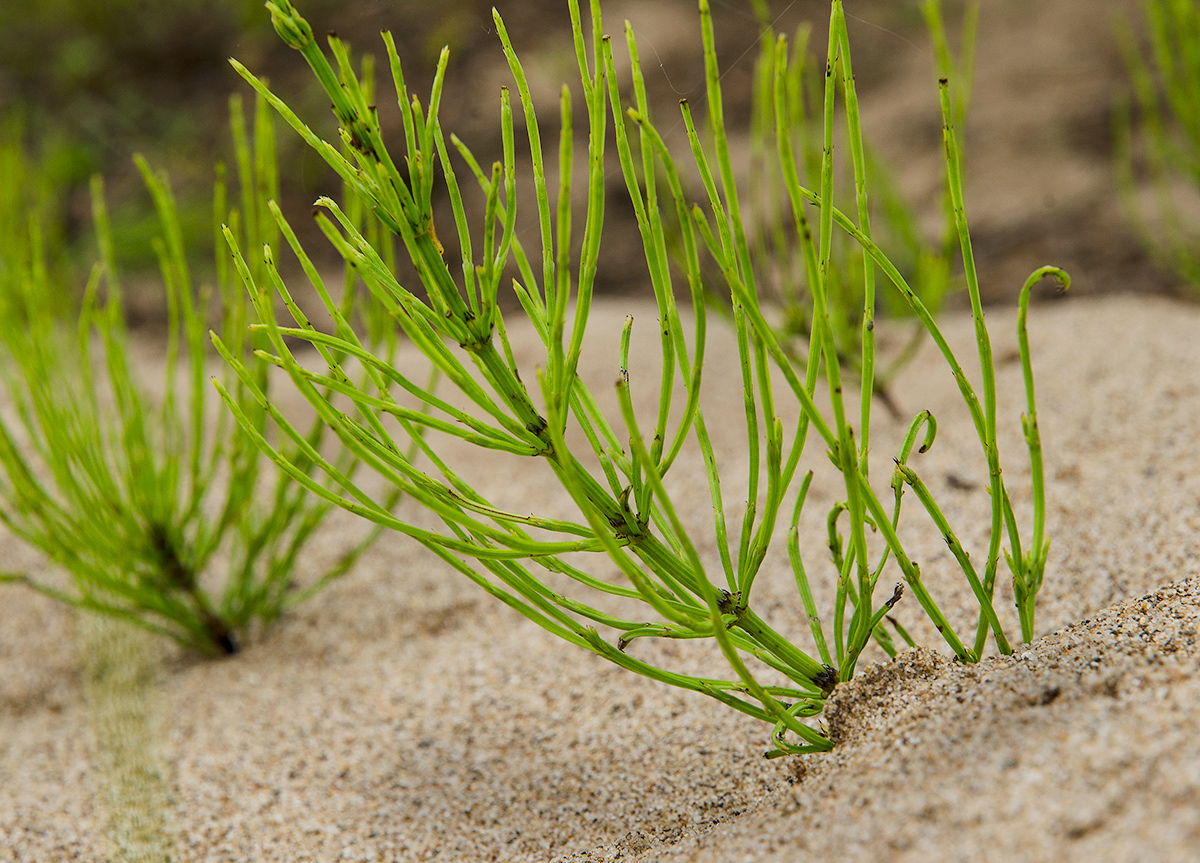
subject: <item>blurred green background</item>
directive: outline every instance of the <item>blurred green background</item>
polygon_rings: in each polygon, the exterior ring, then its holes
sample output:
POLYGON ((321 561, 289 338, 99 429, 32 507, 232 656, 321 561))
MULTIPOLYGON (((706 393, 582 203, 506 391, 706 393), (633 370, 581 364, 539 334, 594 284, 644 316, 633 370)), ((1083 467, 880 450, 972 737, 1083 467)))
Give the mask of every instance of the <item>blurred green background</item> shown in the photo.
MULTIPOLYGON (((261 0, 5 0, 0 3, 0 136, 21 141, 43 194, 44 218, 53 248, 61 238, 63 265, 82 274, 92 261, 88 180, 96 172, 105 176, 120 266, 132 277, 157 269, 149 240, 158 229, 154 211, 131 161, 135 152, 171 175, 191 256, 210 261, 212 248, 211 188, 214 161, 230 161, 227 100, 232 92, 251 93, 226 61, 232 55, 269 82, 321 134, 336 134, 329 110, 301 57, 278 40, 261 0)), ((381 0, 303 0, 297 5, 318 34, 334 30, 358 52, 382 53, 381 28, 393 31, 411 89, 426 93, 442 45, 452 48, 442 120, 489 162, 499 152, 498 93, 507 76, 487 0, 418 0, 398 3, 381 0)), ((566 5, 562 0, 496 0, 511 35, 549 99, 557 101, 557 83, 575 76, 566 5)), ((607 29, 619 33, 621 16, 647 14, 649 45, 661 63, 700 72, 702 61, 695 33, 654 33, 655 22, 694 21, 694 0, 657 0, 652 4, 612 9, 607 29)), ((285 212, 303 213, 318 194, 337 193, 333 175, 290 131, 277 124, 285 212)), ((733 56, 753 47, 758 30, 748 1, 715 3, 722 40, 732 53, 725 60, 748 76, 756 52, 733 56)), ((780 26, 792 27, 806 16, 820 22, 827 13, 826 0, 802 0, 788 5, 780 26)), ((650 86, 667 108, 698 81, 673 80, 665 70, 650 86)), ((153 298, 139 302, 136 290, 129 296, 132 325, 155 315, 153 298)), ((396 109, 385 67, 378 77, 383 118, 396 109)), ((629 280, 623 252, 614 245, 610 284, 629 280)), ((557 133, 557 109, 544 111, 543 134, 557 133)), ((919 26, 919 19, 904 11, 894 18, 919 26)), ((626 213, 611 214, 618 225, 626 213)))
MULTIPOLYGON (((291 52, 280 45, 258 0, 8 0, 0 5, 0 105, 4 106, 5 136, 22 142, 43 197, 45 225, 62 230, 66 253, 80 265, 91 262, 89 176, 101 172, 108 182, 120 263, 136 272, 154 263, 148 237, 158 229, 152 206, 133 167, 132 154, 142 152, 154 166, 167 169, 181 194, 181 211, 189 240, 210 245, 212 165, 228 153, 228 95, 239 83, 225 59, 234 53, 256 63, 283 64, 291 52)), ((314 6, 331 6, 330 0, 314 0, 314 6)))
MULTIPOLYGON (((171 175, 193 258, 212 260, 211 191, 214 161, 229 160, 228 97, 234 91, 250 94, 226 60, 234 55, 274 87, 319 134, 334 135, 332 115, 301 58, 278 40, 260 0, 0 0, 0 135, 21 139, 41 174, 48 222, 63 237, 63 266, 76 269, 75 284, 92 260, 88 179, 94 172, 105 175, 121 264, 129 276, 156 270, 150 241, 157 223, 131 158, 136 151, 171 175)), ((1122 212, 1113 178, 1112 103, 1128 79, 1111 29, 1114 16, 1125 16, 1139 32, 1140 0, 1016 0, 1006 4, 984 4, 978 74, 979 92, 968 139, 973 238, 988 300, 1009 300, 1030 270, 1049 261, 1067 267, 1076 279, 1072 292, 1168 290, 1175 283, 1154 266, 1122 212), (1034 51, 1042 33, 1055 39, 1055 51, 1034 51)), ((486 0, 300 0, 299 8, 319 34, 335 29, 358 52, 382 53, 379 30, 393 31, 411 89, 425 93, 441 46, 452 48, 441 119, 487 163, 499 153, 498 90, 508 77, 486 0)), ((928 43, 917 0, 856 0, 850 9, 856 75, 868 116, 868 137, 909 188, 903 190, 921 213, 940 213, 939 124, 928 43)), ((661 118, 681 98, 702 93, 702 63, 696 31, 695 0, 605 0, 606 31, 619 35, 621 18, 630 17, 639 36, 650 94, 661 118)), ((494 0, 527 67, 547 139, 557 134, 557 86, 575 76, 564 0, 494 0)), ((713 0, 730 127, 748 122, 750 81, 758 29, 749 0, 713 0)), ((319 193, 337 195, 340 185, 289 130, 278 129, 283 203, 312 254, 320 255, 327 245, 309 232, 303 215, 319 193)), ((613 187, 597 289, 610 292, 641 289, 643 267, 631 207, 613 187)), ((813 51, 821 50, 829 0, 772 0, 776 30, 790 33, 805 19, 814 24, 813 51)), ((386 129, 397 109, 384 69, 378 76, 381 114, 386 129)), ((131 324, 156 314, 153 302, 130 293, 131 324)), ((945 0, 952 22, 962 3, 945 0)))

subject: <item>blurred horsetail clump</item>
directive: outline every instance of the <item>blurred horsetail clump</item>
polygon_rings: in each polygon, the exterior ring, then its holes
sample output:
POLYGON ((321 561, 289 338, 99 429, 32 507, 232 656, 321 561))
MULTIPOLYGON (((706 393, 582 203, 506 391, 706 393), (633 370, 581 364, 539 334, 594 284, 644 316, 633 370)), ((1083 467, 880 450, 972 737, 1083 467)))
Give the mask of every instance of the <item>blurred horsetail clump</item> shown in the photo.
POLYGON ((1200 219, 1195 217, 1200 197, 1200 8, 1190 0, 1146 0, 1143 6, 1148 45, 1140 48, 1128 21, 1118 20, 1117 33, 1129 73, 1131 94, 1119 108, 1116 118, 1118 182, 1127 208, 1142 241, 1157 262, 1184 282, 1183 293, 1200 297, 1200 219))
MULTIPOLYGON (((100 256, 76 304, 56 263, 61 251, 35 163, 24 156, 18 136, 10 135, 0 154, 0 296, 1 301, 0 518, 14 534, 41 552, 66 578, 0 570, 0 581, 22 584, 80 609, 111 615, 173 639, 188 649, 215 655, 236 653, 247 637, 345 572, 379 534, 375 529, 316 579, 299 587, 293 578, 300 554, 333 506, 308 492, 290 474, 274 471, 252 440, 215 401, 209 380, 213 358, 208 336, 211 321, 232 353, 244 360, 248 385, 224 367, 229 397, 242 406, 242 422, 263 433, 268 414, 246 395, 268 390, 268 362, 252 352, 266 341, 247 332, 248 303, 220 239, 212 283, 196 284, 168 178, 136 159, 157 213, 159 232, 152 249, 159 262, 168 315, 161 385, 154 389, 139 378, 122 310, 122 292, 102 182, 92 181, 94 231, 100 256)), ((249 246, 266 250, 278 245, 278 233, 267 206, 279 188, 271 114, 260 100, 250 129, 237 96, 230 102, 239 198, 230 203, 221 165, 212 200, 214 234, 224 222, 249 246)), ((315 476, 316 462, 305 464, 304 451, 321 448, 327 433, 318 421, 288 453, 304 476, 315 476)), ((341 470, 352 475, 358 459, 340 448, 333 457, 341 470)), ((347 290, 345 310, 349 315, 355 292, 347 290)))

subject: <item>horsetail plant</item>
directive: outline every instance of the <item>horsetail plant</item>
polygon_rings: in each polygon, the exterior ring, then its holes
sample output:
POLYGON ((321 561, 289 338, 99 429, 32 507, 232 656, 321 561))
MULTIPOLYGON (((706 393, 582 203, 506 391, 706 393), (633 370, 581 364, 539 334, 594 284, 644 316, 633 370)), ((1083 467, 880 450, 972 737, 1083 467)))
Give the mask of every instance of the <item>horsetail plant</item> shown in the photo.
MULTIPOLYGON (((0 319, 0 333, 7 351, 0 364, 9 405, 0 419, 0 520, 70 575, 69 585, 21 572, 0 572, 0 581, 21 583, 75 607, 123 619, 206 654, 233 654, 253 628, 268 623, 348 570, 378 533, 376 528, 312 583, 298 590, 292 579, 297 558, 332 507, 286 475, 278 475, 266 502, 261 452, 222 409, 215 412, 206 368, 212 353, 205 339, 212 290, 195 291, 171 186, 139 157, 137 164, 157 210, 162 236, 155 241, 167 298, 168 334, 160 405, 155 406, 136 375, 123 316, 122 296, 102 185, 97 177, 92 189, 95 230, 101 260, 91 272, 73 335, 52 308, 63 289, 49 274, 40 220, 7 219, 1 287, 7 307, 0 319), (213 583, 211 572, 220 562, 227 572, 223 583, 213 583)), ((278 192, 271 110, 259 99, 253 131, 248 130, 240 98, 233 98, 231 112, 242 208, 228 210, 223 170, 219 170, 214 197, 214 227, 227 220, 246 243, 276 246, 278 231, 265 203, 278 192)), ((269 364, 252 356, 255 341, 246 339, 248 304, 223 252, 216 257, 220 328, 230 353, 247 359, 245 383, 226 369, 229 397, 243 406, 242 421, 261 431, 268 416, 246 394, 267 392, 269 364)), ((318 448, 327 432, 317 422, 304 437, 305 447, 318 448)), ((313 473, 299 446, 285 451, 301 473, 313 473)), ((334 458, 347 474, 353 470, 354 457, 346 452, 334 458)))
MULTIPOLYGON (((568 3, 587 125, 586 207, 581 240, 572 245, 573 95, 562 89, 557 198, 549 187, 541 132, 525 75, 499 13, 492 14, 519 96, 515 107, 506 86, 499 95, 504 158, 487 168, 437 120, 448 54, 443 52, 427 104, 408 91, 392 38, 383 34, 404 125, 404 157, 392 157, 342 41, 331 35, 332 65, 289 0, 267 3, 280 37, 303 54, 332 101, 350 157, 318 136, 255 76, 235 61, 235 67, 400 239, 421 286, 406 287, 332 199, 317 200, 317 223, 427 361, 441 373, 469 409, 422 388, 411 369, 376 358, 359 339, 311 266, 304 266, 332 321, 332 334, 319 331, 299 311, 274 262, 225 233, 270 345, 268 360, 281 368, 348 449, 441 522, 438 529, 393 514, 321 456, 260 392, 259 403, 301 453, 299 459, 271 445, 224 383, 216 383, 229 407, 280 467, 317 495, 412 538, 492 595, 551 632, 636 674, 707 695, 774 726, 772 756, 829 749, 830 738, 803 720, 818 714, 837 682, 848 680, 871 638, 895 652, 883 619, 901 597, 900 585, 879 603, 875 588, 890 561, 958 658, 976 662, 991 636, 1001 653, 1012 650, 993 603, 1002 540, 1021 602, 1023 638, 1032 637, 1032 607, 1045 564, 1040 456, 1022 295, 1021 350, 1031 399, 1026 428, 1034 470, 1035 545, 1025 550, 999 467, 993 363, 970 252, 949 83, 940 82, 948 182, 976 325, 984 390, 981 401, 929 311, 870 233, 869 225, 833 207, 833 129, 837 92, 855 98, 843 3, 832 1, 824 98, 824 144, 819 189, 803 187, 796 164, 787 96, 788 42, 782 35, 773 49, 777 152, 812 292, 811 350, 802 362, 786 351, 761 299, 725 128, 713 26, 707 0, 700 0, 710 140, 702 140, 688 103, 680 105, 695 167, 706 191, 700 204, 688 201, 675 159, 650 119, 634 35, 626 24, 634 103, 626 106, 596 0, 592 0, 590 50, 577 1, 568 3), (982 573, 968 557, 908 457, 920 438, 923 452, 934 440, 936 420, 926 411, 913 420, 886 492, 894 502, 890 513, 868 475, 873 340, 864 337, 858 432, 847 419, 828 286, 834 230, 849 236, 904 299, 946 359, 974 421, 991 475, 992 538, 982 573), (601 244, 609 115, 611 132, 637 222, 659 317, 662 366, 657 415, 638 416, 630 390, 642 379, 629 362, 632 319, 627 320, 618 347, 620 369, 615 385, 620 416, 608 417, 578 372, 601 244), (744 393, 748 478, 740 527, 733 527, 701 400, 708 334, 701 257, 712 256, 730 293, 744 393), (504 511, 452 465, 445 444, 455 441, 546 464, 574 502, 572 519, 504 511), (900 537, 903 490, 911 488, 950 545, 980 605, 979 632, 965 641, 940 610, 900 537), (829 517, 837 587, 832 626, 824 625, 804 566, 797 524, 815 474, 801 465, 811 435, 841 473, 844 496, 829 517), (796 646, 757 613, 750 594, 778 531, 783 530, 799 593, 813 628, 816 656, 796 646), (710 571, 666 484, 685 450, 702 458, 710 491, 720 575, 710 571), (634 655, 633 641, 646 637, 713 640, 734 672, 728 677, 683 674, 634 655), (500 283, 511 276, 514 292, 545 350, 532 392, 522 381, 501 312, 500 283), (537 251, 529 252, 516 229, 515 110, 523 112, 536 194, 537 251), (448 262, 434 227, 434 183, 444 184, 462 252, 461 262, 448 262), (481 242, 469 229, 458 165, 464 166, 486 203, 481 242), (666 214, 680 227, 682 268, 672 269, 666 214), (605 611, 606 597, 642 604, 636 618, 605 611), (349 384, 343 361, 365 368, 369 387, 349 384), (408 457, 390 429, 396 428, 419 446, 421 460, 408 457), (689 326, 675 301, 680 277, 692 304, 689 326), (277 293, 292 312, 296 325, 283 325, 273 313, 277 293), (829 384, 831 422, 816 403, 819 380, 829 384), (335 490, 301 469, 312 461, 335 481, 335 490), (622 581, 607 580, 585 562, 618 567, 622 581), (778 410, 781 398, 794 399, 801 410, 794 421, 778 410), (866 528, 878 530, 884 549, 870 557, 866 528), (312 343, 318 355, 293 353, 294 338, 312 343)), ((866 195, 856 112, 846 112, 859 201, 866 195)), ((216 345, 252 391, 255 378, 221 336, 216 345)), ((272 211, 300 262, 308 260, 277 207, 272 211)), ((1067 282, 1062 270, 1042 268, 1026 288, 1047 274, 1067 282)))

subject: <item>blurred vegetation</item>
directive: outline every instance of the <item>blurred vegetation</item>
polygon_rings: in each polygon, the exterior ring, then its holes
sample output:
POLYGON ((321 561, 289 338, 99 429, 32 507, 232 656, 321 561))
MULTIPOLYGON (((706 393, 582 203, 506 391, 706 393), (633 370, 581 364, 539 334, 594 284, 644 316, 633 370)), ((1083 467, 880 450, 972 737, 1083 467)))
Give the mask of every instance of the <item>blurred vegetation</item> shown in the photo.
POLYGON ((102 4, 85 0, 28 0, 0 5, 0 49, 5 60, 0 72, 0 84, 6 96, 36 112, 47 133, 70 136, 59 162, 63 180, 86 178, 114 148, 126 149, 128 141, 162 140, 164 144, 190 143, 197 118, 179 110, 182 104, 223 73, 222 60, 239 36, 269 35, 261 23, 257 0, 105 0, 102 4))
POLYGON ((1120 18, 1115 30, 1126 62, 1132 93, 1117 107, 1115 127, 1117 140, 1116 157, 1118 180, 1126 206, 1143 243, 1156 262, 1184 283, 1181 292, 1200 299, 1200 10, 1192 0, 1147 0, 1143 8, 1146 45, 1140 44, 1132 24, 1120 18))
MULTIPOLYGON (((46 193, 45 222, 59 227, 74 283, 82 284, 95 253, 91 242, 88 179, 97 172, 106 178, 118 264, 129 275, 131 324, 165 322, 165 310, 138 292, 138 281, 157 272, 150 241, 158 229, 158 217, 146 200, 132 157, 135 152, 171 173, 184 236, 197 258, 207 261, 212 250, 210 201, 215 160, 230 161, 226 132, 228 94, 245 88, 226 62, 233 55, 294 95, 293 104, 323 134, 336 128, 327 101, 276 35, 259 0, 0 0, 0 128, 23 141, 30 162, 39 164, 46 193)), ((547 82, 558 82, 563 62, 568 70, 574 61, 563 37, 569 23, 562 0, 302 0, 302 11, 319 35, 336 26, 339 35, 365 51, 381 52, 380 29, 393 32, 400 55, 411 62, 414 91, 426 93, 441 46, 452 49, 442 121, 488 162, 501 152, 498 125, 499 85, 508 78, 489 12, 494 4, 504 16, 517 49, 536 61, 547 82)), ((739 122, 750 118, 750 76, 759 26, 749 1, 731 0, 715 9, 723 63, 734 71, 727 108, 739 122)), ((318 159, 308 158, 299 140, 286 134, 279 140, 281 164, 286 165, 279 196, 286 212, 302 213, 319 194, 336 194, 341 185, 318 159)), ((681 92, 702 82, 702 55, 683 55, 663 41, 662 67, 649 72, 651 97, 673 112, 681 92)), ((638 248, 631 212, 626 223, 615 214, 598 280, 599 290, 627 290, 639 284, 625 247, 638 248)), ((809 18, 822 19, 828 0, 800 0, 794 3, 772 2, 776 27, 788 29, 809 18)), ((875 0, 872 18, 888 26, 920 28, 898 9, 875 0)), ((379 105, 385 135, 399 127, 395 103, 379 105)), ((297 230, 318 254, 325 250, 318 234, 298 219, 297 230)), ((671 6, 692 16, 695 0, 658 0, 656 14, 671 6)), ((868 52, 880 58, 861 71, 866 78, 876 77, 890 53, 868 52)), ((546 135, 557 134, 552 117, 542 128, 546 135)), ((863 38, 874 38, 878 31, 869 27, 863 38)))
MULTIPOLYGON (((0 101, 5 107, 5 140, 21 140, 31 163, 38 164, 45 224, 60 226, 69 256, 83 264, 93 253, 88 247, 89 177, 98 172, 108 177, 114 205, 114 228, 119 264, 133 272, 155 268, 148 241, 157 229, 157 217, 143 195, 131 157, 136 151, 169 168, 181 185, 180 216, 186 235, 204 246, 211 232, 210 198, 215 158, 226 155, 226 107, 229 93, 237 86, 225 59, 235 53, 268 61, 279 54, 274 34, 258 0, 8 0, 0 5, 0 101)), ((311 0, 314 7, 330 7, 332 0, 311 0)))

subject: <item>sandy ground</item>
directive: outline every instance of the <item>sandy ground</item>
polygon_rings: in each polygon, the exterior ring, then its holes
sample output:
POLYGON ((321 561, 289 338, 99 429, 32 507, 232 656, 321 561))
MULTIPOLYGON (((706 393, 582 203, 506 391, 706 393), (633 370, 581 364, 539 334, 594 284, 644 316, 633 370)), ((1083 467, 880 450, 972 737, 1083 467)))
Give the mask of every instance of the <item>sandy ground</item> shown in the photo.
MULTIPOLYGON (((768 729, 707 699, 655 685, 560 644, 397 536, 385 537, 355 571, 231 660, 205 663, 170 657, 159 675, 162 745, 178 859, 191 861, 410 860, 1044 860, 1185 861, 1200 847, 1200 751, 1197 746, 1200 475, 1192 467, 1200 394, 1191 372, 1200 362, 1200 309, 1160 299, 1074 299, 1036 308, 1031 325, 1048 468, 1052 552, 1038 617, 1040 638, 1014 655, 962 668, 937 651, 910 600, 896 610, 930 647, 869 667, 838 692, 825 720, 839 746, 830 754, 764 761, 768 729)), ((93 766, 94 752, 71 615, 27 591, 6 590, 0 615, 0 860, 102 860, 108 852, 93 766)), ((897 384, 897 397, 909 414, 929 406, 942 423, 934 450, 915 461, 977 558, 986 524, 979 449, 939 355, 927 348, 897 384)), ((912 540, 932 589, 956 626, 971 627, 970 600, 936 535, 912 540)), ((652 309, 630 300, 608 300, 595 310, 590 370, 606 382, 623 315, 652 321, 652 309)), ((482 487, 541 508, 561 504, 558 489, 477 456, 471 464, 482 487)), ((1009 483, 1020 499, 1024 482, 1017 417, 1023 400, 1019 364, 1002 362, 999 381, 1009 483)), ((782 561, 775 560, 756 589, 764 616, 800 638, 803 614, 782 561)), ((717 334, 712 345, 712 399, 737 399, 730 338, 717 334)), ((724 674, 719 656, 647 645, 664 662, 724 674)), ((805 539, 819 601, 830 596, 817 527, 805 539)), ((995 309, 989 317, 1002 361, 1015 345, 1011 313, 995 309)), ((877 423, 881 469, 904 428, 880 414, 877 423)), ((712 424, 736 476, 737 423, 712 424)), ((970 346, 970 320, 951 317, 946 332, 963 352, 970 346)), ((332 524, 323 541, 337 549, 346 525, 332 524)), ((531 335, 517 331, 518 354, 528 354, 531 335)), ((834 499, 814 486, 814 510, 834 499)), ((21 553, 5 539, 0 551, 10 561, 21 553)), ((703 507, 686 517, 701 530, 703 507)))

